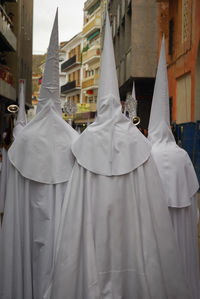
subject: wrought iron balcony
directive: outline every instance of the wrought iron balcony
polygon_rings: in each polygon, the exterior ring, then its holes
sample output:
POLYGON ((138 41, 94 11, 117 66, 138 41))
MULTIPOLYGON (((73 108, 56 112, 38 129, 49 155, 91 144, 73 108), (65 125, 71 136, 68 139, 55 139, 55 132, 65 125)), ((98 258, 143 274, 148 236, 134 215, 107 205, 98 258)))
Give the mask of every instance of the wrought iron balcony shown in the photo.
POLYGON ((72 91, 77 89, 81 89, 80 88, 79 84, 76 83, 79 83, 75 80, 74 80, 72 81, 71 81, 62 86, 61 87, 61 93, 64 94, 70 93, 72 91))
POLYGON ((62 64, 61 66, 61 70, 62 72, 66 71, 75 66, 79 64, 80 64, 80 60, 79 56, 77 60, 77 55, 75 55, 69 59, 62 64))

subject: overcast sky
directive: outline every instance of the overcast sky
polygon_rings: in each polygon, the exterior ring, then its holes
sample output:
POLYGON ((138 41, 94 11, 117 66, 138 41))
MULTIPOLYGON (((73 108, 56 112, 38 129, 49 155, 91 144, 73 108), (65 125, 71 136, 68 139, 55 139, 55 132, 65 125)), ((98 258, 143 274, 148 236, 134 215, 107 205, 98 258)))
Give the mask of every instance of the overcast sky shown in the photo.
POLYGON ((59 8, 58 16, 59 18, 59 41, 66 41, 70 39, 75 35, 81 31, 83 26, 83 9, 85 0, 34 0, 34 11, 33 34, 33 54, 43 54, 46 52, 48 45, 51 31, 57 7, 59 8))

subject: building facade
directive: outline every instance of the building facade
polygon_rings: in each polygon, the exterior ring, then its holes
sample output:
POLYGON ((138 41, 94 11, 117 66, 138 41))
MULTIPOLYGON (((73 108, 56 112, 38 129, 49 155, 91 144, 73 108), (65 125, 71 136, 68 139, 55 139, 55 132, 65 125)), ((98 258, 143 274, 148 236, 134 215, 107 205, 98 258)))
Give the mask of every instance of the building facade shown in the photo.
POLYGON ((158 26, 157 22, 158 14, 158 3, 154 0, 110 0, 107 1, 112 29, 113 40, 120 93, 121 101, 125 101, 128 94, 132 93, 133 79, 135 82, 136 96, 138 103, 137 113, 141 120, 140 127, 147 130, 150 111, 154 85, 157 62, 157 38, 158 26))
MULTIPOLYGON (((66 46, 67 42, 65 41, 66 42, 62 42, 60 43, 59 54, 59 80, 60 86, 61 86, 65 85, 66 81, 66 73, 62 71, 62 65, 63 63, 66 59, 66 50, 63 48, 66 46)), ((61 107, 63 110, 64 103, 66 99, 66 95, 61 93, 60 92, 61 107)))
POLYGON ((82 38, 82 34, 80 33, 75 36, 69 41, 66 44, 62 49, 65 53, 65 60, 61 65, 61 72, 66 74, 65 75, 65 82, 66 83, 61 86, 61 92, 62 96, 65 96, 66 100, 72 99, 75 103, 79 103, 82 102, 81 86, 82 78, 81 52, 83 47, 82 38))
POLYGON ((103 6, 102 5, 103 1, 97 0, 89 0, 84 3, 84 21, 82 34, 84 39, 84 46, 82 55, 83 71, 83 79, 82 83, 83 101, 86 103, 96 103, 97 99, 97 95, 99 82, 100 70, 101 45, 101 41, 102 33, 101 35, 102 23, 102 10, 103 6))
POLYGON ((158 44, 160 45, 163 33, 165 34, 166 40, 166 47, 168 70, 169 90, 171 109, 171 120, 177 124, 190 122, 194 122, 200 119, 200 1, 196 0, 171 0, 167 1, 158 1, 159 7, 158 23, 159 27, 159 35, 158 44))
POLYGON ((2 136, 2 132, 8 128, 10 122, 9 120, 11 116, 7 111, 7 106, 13 103, 18 103, 18 85, 19 79, 25 79, 26 96, 25 100, 27 110, 31 106, 32 84, 32 37, 33 15, 33 0, 9 0, 11 1, 1 0, 0 3, 0 117, 1 121, 0 126, 0 136, 2 136))

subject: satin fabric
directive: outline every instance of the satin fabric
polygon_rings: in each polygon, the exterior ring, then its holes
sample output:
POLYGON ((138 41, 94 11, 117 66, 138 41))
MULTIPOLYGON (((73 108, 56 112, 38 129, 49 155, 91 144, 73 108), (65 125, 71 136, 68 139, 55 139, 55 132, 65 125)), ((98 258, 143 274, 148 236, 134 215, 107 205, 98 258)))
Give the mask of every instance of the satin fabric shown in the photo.
POLYGON ((134 299, 189 299, 190 297, 184 276, 167 206, 163 194, 156 167, 151 157, 146 162, 134 171, 122 176, 114 176, 110 177, 95 174, 85 169, 76 162, 63 204, 61 223, 58 240, 58 250, 53 280, 48 290, 51 290, 51 299, 109 299, 113 298, 134 299))
POLYGON ((43 184, 26 179, 10 164, 9 179, 9 186, 7 190, 4 215, 0 239, 0 299, 41 299, 52 275, 55 253, 56 240, 59 226, 63 200, 67 185, 67 182, 55 185, 43 184))

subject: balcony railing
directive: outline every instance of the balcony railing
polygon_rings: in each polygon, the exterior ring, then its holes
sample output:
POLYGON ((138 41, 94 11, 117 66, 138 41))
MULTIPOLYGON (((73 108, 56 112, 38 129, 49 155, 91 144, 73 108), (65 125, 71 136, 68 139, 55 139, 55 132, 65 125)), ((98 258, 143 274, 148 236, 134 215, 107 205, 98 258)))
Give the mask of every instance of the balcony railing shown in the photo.
POLYGON ((66 94, 72 91, 73 90, 80 89, 80 82, 76 81, 78 80, 75 80, 71 81, 62 86, 61 87, 61 93, 66 94))
POLYGON ((11 29, 13 25, 10 19, 7 15, 5 11, 1 5, 0 6, 0 32, 3 37, 5 43, 8 49, 8 50, 15 51, 16 51, 17 40, 15 35, 12 31, 11 29))
POLYGON ((77 55, 75 55, 69 59, 62 64, 61 66, 61 70, 62 72, 66 71, 71 68, 81 63, 80 60, 80 56, 79 54, 77 58, 77 55))
POLYGON ((93 5, 96 1, 97 0, 87 0, 84 4, 84 10, 86 10, 93 5))
POLYGON ((85 37, 86 37, 90 35, 95 31, 98 29, 100 29, 101 25, 101 17, 97 15, 98 16, 95 16, 87 23, 85 25, 82 32, 84 38, 85 37))
POLYGON ((82 54, 82 59, 83 63, 87 63, 91 62, 90 63, 95 61, 99 59, 100 59, 100 47, 96 48, 93 48, 92 50, 92 48, 82 54))
POLYGON ((94 76, 84 79, 83 78, 82 85, 82 89, 97 88, 99 83, 99 75, 94 75, 94 76))

